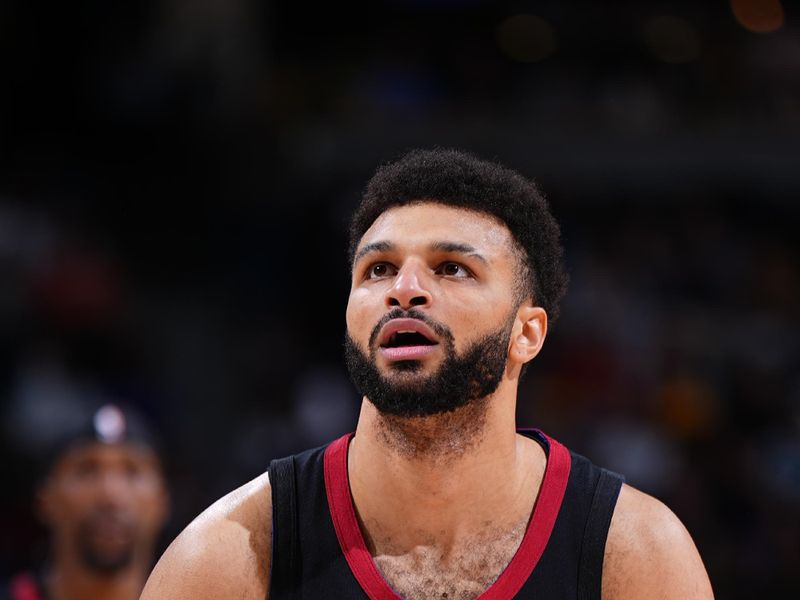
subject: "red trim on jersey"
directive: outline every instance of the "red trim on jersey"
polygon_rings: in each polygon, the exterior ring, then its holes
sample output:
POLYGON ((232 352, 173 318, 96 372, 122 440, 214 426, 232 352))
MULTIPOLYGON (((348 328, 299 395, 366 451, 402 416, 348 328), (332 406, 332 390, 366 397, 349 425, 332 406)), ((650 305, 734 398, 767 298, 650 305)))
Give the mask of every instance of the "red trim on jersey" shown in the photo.
POLYGON ((14 577, 9 584, 10 594, 11 600, 41 600, 43 597, 40 592, 39 587, 33 575, 29 573, 23 573, 14 577))
POLYGON ((372 600, 402 600, 387 583, 379 572, 367 548, 357 521, 350 491, 347 467, 348 446, 353 434, 348 434, 333 442, 326 448, 324 458, 324 477, 328 502, 338 541, 353 574, 362 588, 372 600))
POLYGON ((545 472, 531 518, 520 546, 509 564, 492 586, 478 598, 485 600, 500 600, 510 598, 517 594, 532 573, 547 545, 563 500, 571 467, 571 457, 566 447, 543 433, 536 431, 548 441, 549 449, 545 472))
MULTIPOLYGON (((517 594, 532 573, 548 542, 562 503, 571 467, 571 458, 568 450, 558 442, 540 432, 536 432, 547 441, 549 449, 546 467, 538 496, 524 537, 512 560, 498 578, 478 599, 485 600, 498 600, 510 598, 517 594)), ((378 570, 367 547, 357 521, 349 485, 347 465, 348 446, 353 434, 348 434, 331 443, 325 451, 324 460, 324 476, 329 507, 338 541, 353 574, 366 594, 373 600, 397 600, 401 598, 388 584, 378 570)))

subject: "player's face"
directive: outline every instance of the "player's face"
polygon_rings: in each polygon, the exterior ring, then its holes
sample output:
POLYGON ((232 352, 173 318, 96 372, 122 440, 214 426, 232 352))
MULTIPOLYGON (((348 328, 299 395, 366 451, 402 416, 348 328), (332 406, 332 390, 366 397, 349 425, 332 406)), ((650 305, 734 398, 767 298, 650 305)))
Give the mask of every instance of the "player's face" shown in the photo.
MULTIPOLYGON (((392 209, 380 216, 364 235, 356 252, 347 314, 348 342, 348 364, 355 380, 354 370, 373 370, 372 380, 379 376, 382 385, 401 391, 424 382, 428 389, 455 369, 457 378, 479 380, 501 376, 508 350, 508 338, 517 298, 515 281, 520 275, 520 261, 514 254, 511 234, 504 224, 483 213, 432 203, 421 203, 392 209), (480 371, 488 363, 492 363, 493 375, 480 371)), ((450 380, 444 388, 451 389, 458 381, 450 380)), ((446 403, 440 409, 448 410, 454 407, 446 403)))
POLYGON ((44 517, 53 532, 56 551, 75 554, 86 567, 102 572, 113 572, 124 568, 138 557, 147 560, 166 516, 167 498, 160 466, 153 452, 148 449, 134 445, 90 443, 69 450, 56 464, 42 488, 40 497, 44 517))

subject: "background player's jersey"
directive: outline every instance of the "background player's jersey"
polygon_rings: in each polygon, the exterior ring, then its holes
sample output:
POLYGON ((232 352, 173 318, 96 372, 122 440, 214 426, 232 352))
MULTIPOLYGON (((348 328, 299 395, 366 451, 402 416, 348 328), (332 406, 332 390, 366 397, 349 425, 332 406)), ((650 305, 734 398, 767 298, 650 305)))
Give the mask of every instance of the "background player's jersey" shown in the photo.
POLYGON ((12 578, 0 588, 0 600, 48 600, 42 580, 40 575, 32 571, 26 571, 17 575, 12 578))

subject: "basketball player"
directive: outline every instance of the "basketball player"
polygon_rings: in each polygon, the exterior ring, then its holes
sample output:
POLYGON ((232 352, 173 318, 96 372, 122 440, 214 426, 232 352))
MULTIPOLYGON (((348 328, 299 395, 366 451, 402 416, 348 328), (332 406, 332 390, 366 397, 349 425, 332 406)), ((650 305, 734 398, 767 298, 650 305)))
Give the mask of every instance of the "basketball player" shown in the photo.
POLYGON ((154 558, 154 545, 167 515, 167 493, 160 465, 149 429, 136 415, 112 405, 105 405, 86 417, 85 422, 65 432, 55 445, 36 498, 40 513, 52 536, 50 562, 40 570, 21 574, 11 580, 6 590, 0 590, 0 597, 14 600, 133 600, 139 597, 154 558))
MULTIPOLYGON (((345 355, 351 377, 364 398, 355 432, 324 447, 271 463, 269 471, 210 506, 173 542, 151 575, 143 595, 146 600, 371 598, 375 599, 492 598, 712 599, 709 580, 694 544, 679 520, 662 503, 624 484, 619 476, 596 467, 542 432, 515 429, 517 386, 523 370, 541 349, 566 285, 558 227, 536 185, 511 170, 455 150, 415 151, 380 169, 369 183, 351 224, 352 285, 346 315, 345 355)), ((325 290, 320 290, 318 309, 311 318, 325 318, 325 290)), ((302 276, 315 277, 313 262, 302 276)))

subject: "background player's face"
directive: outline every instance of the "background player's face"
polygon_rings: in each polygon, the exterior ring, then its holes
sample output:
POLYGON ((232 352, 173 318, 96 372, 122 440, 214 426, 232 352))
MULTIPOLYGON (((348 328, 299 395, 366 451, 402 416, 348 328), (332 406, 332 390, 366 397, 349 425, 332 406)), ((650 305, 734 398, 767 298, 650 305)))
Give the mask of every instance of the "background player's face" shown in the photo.
POLYGON ((166 517, 167 496, 159 462, 152 451, 143 447, 121 444, 88 443, 70 450, 58 460, 39 492, 43 517, 53 533, 56 552, 74 555, 87 567, 100 572, 112 572, 125 568, 135 559, 149 560, 157 536, 166 517))
MULTIPOLYGON (((483 213, 431 203, 392 208, 380 216, 362 238, 357 251, 347 312, 348 342, 348 365, 358 386, 371 388, 358 380, 362 374, 367 382, 380 377, 380 386, 391 388, 395 393, 415 389, 421 392, 439 383, 443 391, 458 388, 459 380, 470 380, 458 390, 462 398, 444 399, 430 413, 449 410, 473 398, 464 395, 482 396, 495 390, 505 367, 510 329, 517 305, 516 278, 520 276, 520 262, 514 253, 512 235, 502 223, 483 213), (426 324, 423 334, 428 340, 414 334, 388 339, 384 326, 391 326, 392 318, 406 315, 426 324)), ((406 414, 426 414, 416 400, 416 407, 406 414)))

